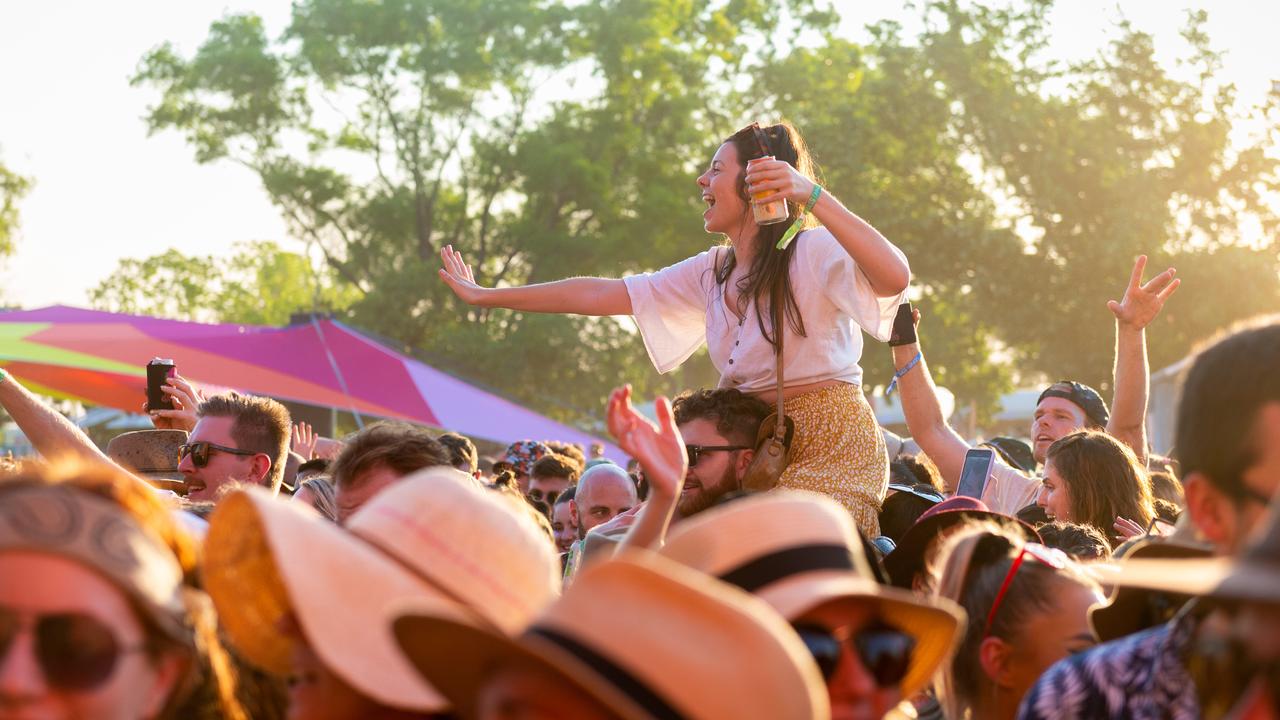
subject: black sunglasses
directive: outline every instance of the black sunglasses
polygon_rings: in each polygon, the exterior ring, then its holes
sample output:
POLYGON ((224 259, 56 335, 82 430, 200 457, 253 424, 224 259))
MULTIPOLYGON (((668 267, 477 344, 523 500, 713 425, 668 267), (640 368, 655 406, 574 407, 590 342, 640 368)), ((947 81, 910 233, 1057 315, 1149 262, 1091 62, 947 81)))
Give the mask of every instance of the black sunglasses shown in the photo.
POLYGON ((688 459, 688 467, 695 467, 702 453, 720 451, 734 451, 747 449, 751 449, 750 446, 732 445, 711 446, 687 444, 685 445, 688 459))
POLYGON ((52 686, 67 691, 84 691, 97 687, 110 678, 121 655, 142 650, 145 644, 122 648, 111 629, 95 618, 83 613, 55 613, 39 615, 20 615, 16 610, 0 607, 0 664, 2 666, 27 616, 31 618, 36 660, 46 680, 52 686))
POLYGON ((183 444, 179 449, 179 462, 190 455, 194 465, 199 468, 203 468, 208 464, 211 450, 215 450, 239 456, 252 456, 258 454, 257 452, 229 447, 212 443, 200 441, 192 443, 183 444))
POLYGON ((843 638, 839 637, 829 629, 818 625, 798 624, 793 627, 813 657, 824 679, 829 681, 835 674, 840 662, 843 645, 848 642, 863 665, 875 680, 878 686, 887 688, 900 684, 909 669, 916 642, 913 637, 885 623, 875 622, 843 638))

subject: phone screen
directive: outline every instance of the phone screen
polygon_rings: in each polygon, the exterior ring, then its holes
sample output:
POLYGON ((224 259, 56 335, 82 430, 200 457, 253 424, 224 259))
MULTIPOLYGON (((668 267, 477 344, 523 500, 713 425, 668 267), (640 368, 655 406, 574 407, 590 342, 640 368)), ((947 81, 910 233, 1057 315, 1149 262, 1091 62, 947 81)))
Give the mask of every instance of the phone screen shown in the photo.
POLYGON ((994 461, 994 452, 989 449, 974 448, 969 450, 966 454, 960 479, 955 495, 977 498, 981 498, 994 461))

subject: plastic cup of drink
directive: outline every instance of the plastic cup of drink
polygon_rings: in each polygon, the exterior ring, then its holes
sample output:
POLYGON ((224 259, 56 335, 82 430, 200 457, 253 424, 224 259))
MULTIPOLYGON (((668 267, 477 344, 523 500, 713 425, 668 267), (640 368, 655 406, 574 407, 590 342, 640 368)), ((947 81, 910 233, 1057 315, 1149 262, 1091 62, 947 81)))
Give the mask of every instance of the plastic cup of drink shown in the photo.
MULTIPOLYGON (((752 203, 753 214, 755 222, 759 225, 767 225, 785 222, 788 218, 787 202, 784 198, 766 203, 752 203)), ((752 193, 752 198, 757 200, 769 195, 771 191, 752 193)), ((748 167, 759 160, 772 160, 772 157, 764 157, 748 161, 748 167)))

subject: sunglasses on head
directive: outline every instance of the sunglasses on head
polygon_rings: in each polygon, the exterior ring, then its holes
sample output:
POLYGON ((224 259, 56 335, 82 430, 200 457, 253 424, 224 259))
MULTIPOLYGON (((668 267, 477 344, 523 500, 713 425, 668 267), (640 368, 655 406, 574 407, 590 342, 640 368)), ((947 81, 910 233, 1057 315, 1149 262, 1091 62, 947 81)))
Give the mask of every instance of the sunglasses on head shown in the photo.
POLYGON ((184 444, 179 448, 179 463, 189 455, 196 467, 204 467, 208 464, 211 451, 215 450, 239 456, 251 456, 259 454, 253 451, 239 449, 201 441, 184 444))
POLYGON ((759 150, 762 157, 771 156, 772 153, 769 147, 768 138, 765 131, 758 122, 753 122, 748 126, 752 131, 759 150))
POLYGON ((908 671, 916 642, 913 637, 892 626, 882 622, 876 622, 851 633, 834 632, 820 625, 798 624, 792 626, 813 657, 824 679, 828 682, 835 674, 840 662, 844 644, 849 643, 859 660, 880 687, 891 687, 900 684, 908 671))
POLYGON ((686 444, 686 449, 688 460, 688 465, 690 468, 695 467, 701 455, 708 452, 727 451, 735 451, 739 450, 750 449, 750 446, 732 445, 719 445, 715 446, 686 444))
POLYGON ((1026 543, 1022 548, 1011 565, 1003 581, 987 617, 983 634, 984 639, 990 635, 991 629, 1001 604, 1025 559, 1029 556, 1045 566, 1055 570, 1061 570, 1067 567, 1069 560, 1061 550, 1044 546, 1037 543, 1026 543))
POLYGON ((145 644, 122 647, 111 629, 97 619, 83 613, 20 614, 14 609, 0 607, 0 665, 4 664, 6 658, 22 628, 29 623, 33 634, 35 658, 47 682, 58 689, 70 691, 83 691, 98 687, 110 678, 120 655, 144 650, 145 644))

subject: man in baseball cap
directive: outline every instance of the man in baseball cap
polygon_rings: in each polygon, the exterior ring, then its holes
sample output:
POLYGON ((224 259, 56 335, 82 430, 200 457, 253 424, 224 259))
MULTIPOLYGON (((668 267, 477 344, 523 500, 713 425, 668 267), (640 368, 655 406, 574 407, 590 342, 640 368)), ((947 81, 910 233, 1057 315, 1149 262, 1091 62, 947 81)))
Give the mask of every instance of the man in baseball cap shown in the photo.
MULTIPOLYGON (((1034 460, 1042 464, 1049 446, 1064 436, 1087 428, 1101 429, 1129 445, 1145 466, 1147 451, 1145 423, 1148 377, 1145 328, 1154 320, 1179 284, 1172 267, 1142 285, 1146 256, 1138 257, 1122 300, 1107 302, 1116 322, 1117 332, 1113 409, 1111 413, 1097 390, 1076 381, 1064 380, 1052 384, 1039 397, 1030 430, 1034 460)), ((971 446, 945 420, 919 341, 893 346, 900 399, 911 435, 939 469, 946 484, 953 489, 959 479, 966 455, 971 446)), ((981 498, 992 511, 1012 515, 1035 501, 1040 489, 1040 479, 1023 474, 1002 459, 996 459, 981 498)))

